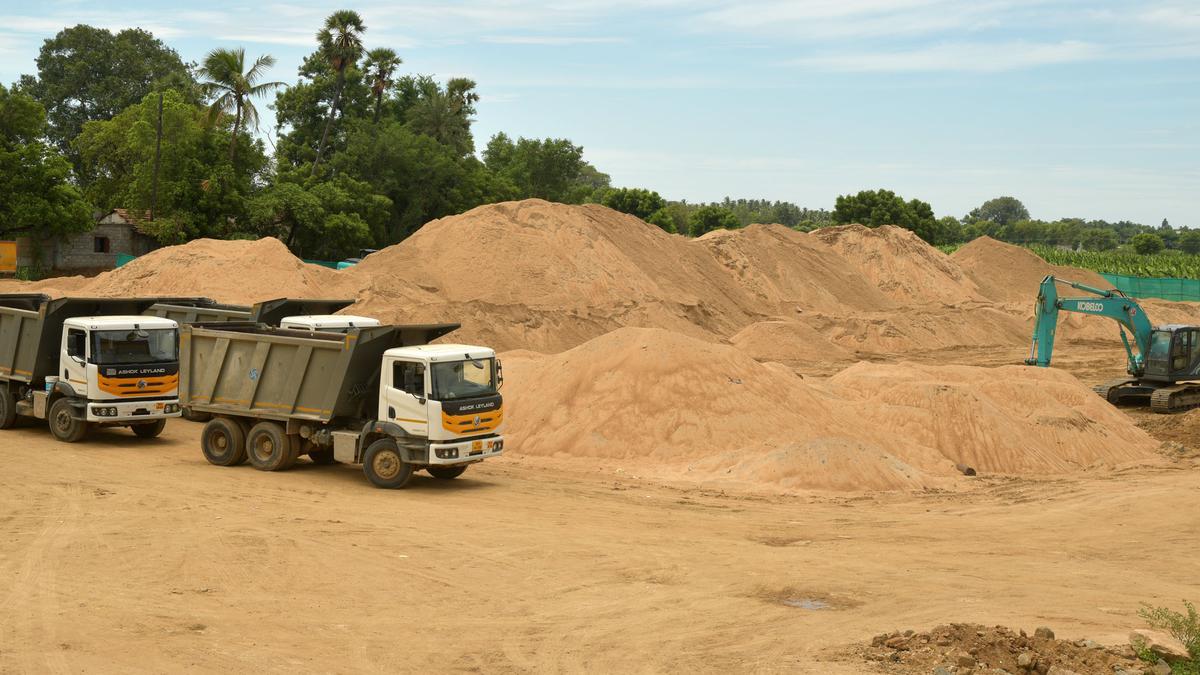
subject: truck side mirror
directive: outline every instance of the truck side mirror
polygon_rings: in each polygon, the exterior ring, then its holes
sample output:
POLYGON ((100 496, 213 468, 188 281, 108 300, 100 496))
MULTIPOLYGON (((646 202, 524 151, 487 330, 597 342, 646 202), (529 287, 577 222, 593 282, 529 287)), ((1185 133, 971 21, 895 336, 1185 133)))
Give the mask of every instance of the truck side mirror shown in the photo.
POLYGON ((503 373, 502 362, 497 358, 496 362, 497 378, 497 390, 501 389, 504 384, 504 378, 503 373))

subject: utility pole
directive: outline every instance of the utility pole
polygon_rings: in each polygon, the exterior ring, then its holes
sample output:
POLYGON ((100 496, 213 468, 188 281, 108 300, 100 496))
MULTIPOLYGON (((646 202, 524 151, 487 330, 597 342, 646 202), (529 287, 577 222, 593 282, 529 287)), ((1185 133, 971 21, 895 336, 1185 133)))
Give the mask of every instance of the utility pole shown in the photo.
POLYGON ((157 202, 158 182, 162 133, 163 107, 163 94, 160 92, 158 99, 158 110, 156 130, 156 140, 152 181, 151 207, 149 220, 153 221, 157 210, 157 202))

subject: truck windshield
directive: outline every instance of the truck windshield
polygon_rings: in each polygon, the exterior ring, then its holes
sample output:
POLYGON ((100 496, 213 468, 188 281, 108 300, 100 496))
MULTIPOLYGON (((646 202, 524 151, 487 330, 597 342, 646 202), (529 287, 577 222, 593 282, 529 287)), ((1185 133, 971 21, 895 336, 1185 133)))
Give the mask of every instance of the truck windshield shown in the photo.
POLYGON ((1152 334, 1152 340, 1149 351, 1148 359, 1159 360, 1165 360, 1169 359, 1172 334, 1168 331, 1154 331, 1152 334))
POLYGON ((432 364, 431 371, 433 386, 433 399, 438 400, 450 400, 481 397, 497 394, 494 358, 481 359, 450 362, 437 362, 432 364))
POLYGON ((178 338, 176 329, 153 329, 151 330, 122 330, 96 331, 93 335, 93 361, 101 365, 142 364, 173 362, 177 361, 177 346, 178 338))

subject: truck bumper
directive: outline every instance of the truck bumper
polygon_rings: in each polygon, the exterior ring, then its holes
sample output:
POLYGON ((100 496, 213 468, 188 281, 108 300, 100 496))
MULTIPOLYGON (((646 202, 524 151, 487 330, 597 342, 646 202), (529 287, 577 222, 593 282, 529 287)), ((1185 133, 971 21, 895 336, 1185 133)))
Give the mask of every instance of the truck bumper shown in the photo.
POLYGON ((501 435, 488 438, 470 441, 452 442, 435 441, 430 443, 428 461, 430 465, 452 465, 470 463, 497 456, 503 453, 504 439, 501 435))
POLYGON ((178 399, 162 401, 89 401, 86 405, 86 418, 87 422, 122 424, 133 424, 167 418, 180 417, 181 411, 178 399))

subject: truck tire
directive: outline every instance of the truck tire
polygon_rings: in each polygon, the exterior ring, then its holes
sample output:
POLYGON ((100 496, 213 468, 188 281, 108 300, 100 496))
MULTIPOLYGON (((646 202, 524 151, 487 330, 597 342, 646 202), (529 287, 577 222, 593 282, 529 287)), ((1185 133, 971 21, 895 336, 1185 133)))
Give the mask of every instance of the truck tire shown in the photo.
POLYGON ((154 422, 131 425, 132 432, 140 438, 148 439, 157 437, 162 433, 165 428, 166 423, 166 419, 159 419, 154 422))
POLYGON ((235 420, 225 417, 216 417, 207 423, 202 431, 201 440, 201 448, 206 459, 212 464, 219 466, 234 466, 244 463, 247 458, 245 433, 241 425, 235 420))
POLYGON ((320 447, 310 443, 307 445, 309 458, 314 464, 321 465, 330 465, 336 463, 333 447, 320 447))
POLYGON ((279 471, 287 468, 289 460, 292 456, 292 443, 282 426, 272 421, 262 421, 252 427, 246 437, 246 449, 251 464, 257 469, 264 471, 279 471))
POLYGON ((413 465, 404 462, 395 441, 389 438, 384 438, 375 441, 367 449, 364 455, 363 470, 369 481, 377 487, 388 489, 396 489, 404 487, 410 480, 414 470, 413 465))
POLYGON ((53 436, 60 441, 70 443, 80 442, 87 434, 89 424, 84 420, 78 419, 69 398, 63 397, 58 399, 51 405, 48 415, 48 423, 53 436))
POLYGON ((298 434, 287 434, 286 438, 288 442, 288 454, 284 462, 277 470, 284 470, 292 468, 300 456, 304 441, 298 434))
POLYGON ((428 472, 435 478, 445 480, 450 480, 461 476, 467 469, 467 465, 461 465, 457 466, 431 466, 427 468, 428 472))
POLYGON ((9 429, 15 425, 16 417, 16 397, 6 385, 0 388, 0 430, 9 429))

